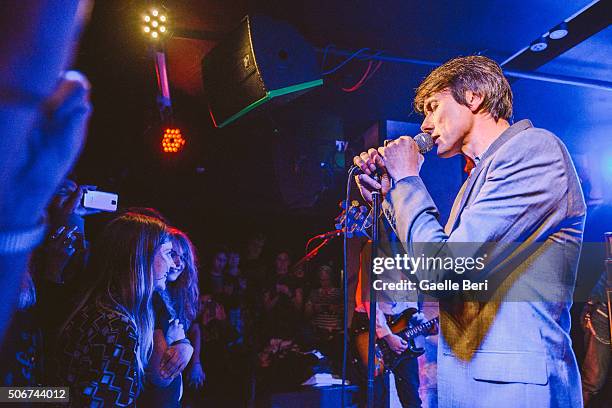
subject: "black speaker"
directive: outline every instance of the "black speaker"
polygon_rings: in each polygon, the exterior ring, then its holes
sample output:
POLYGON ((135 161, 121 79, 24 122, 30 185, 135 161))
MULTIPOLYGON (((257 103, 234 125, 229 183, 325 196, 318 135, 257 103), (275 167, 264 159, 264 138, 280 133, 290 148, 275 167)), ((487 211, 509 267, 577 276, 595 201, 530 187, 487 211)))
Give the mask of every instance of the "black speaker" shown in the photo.
POLYGON ((290 25, 261 15, 246 16, 239 26, 218 43, 202 60, 202 70, 204 90, 207 96, 211 116, 215 127, 223 127, 270 101, 283 103, 323 83, 313 47, 290 25))

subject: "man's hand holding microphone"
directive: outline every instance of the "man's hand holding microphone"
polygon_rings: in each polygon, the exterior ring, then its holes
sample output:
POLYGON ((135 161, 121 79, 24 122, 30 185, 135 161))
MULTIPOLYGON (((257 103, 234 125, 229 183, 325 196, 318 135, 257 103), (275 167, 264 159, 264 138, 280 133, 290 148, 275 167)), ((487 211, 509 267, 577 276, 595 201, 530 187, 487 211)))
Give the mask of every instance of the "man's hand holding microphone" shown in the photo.
POLYGON ((407 136, 402 136, 392 141, 386 140, 384 146, 377 149, 371 148, 366 152, 354 157, 353 162, 363 173, 355 177, 362 196, 368 203, 372 204, 372 192, 379 190, 384 197, 391 188, 391 180, 397 182, 408 176, 418 176, 424 160, 423 154, 432 149, 433 141, 430 135, 426 133, 420 133, 414 138, 407 136), (375 178, 375 174, 381 176, 375 178))

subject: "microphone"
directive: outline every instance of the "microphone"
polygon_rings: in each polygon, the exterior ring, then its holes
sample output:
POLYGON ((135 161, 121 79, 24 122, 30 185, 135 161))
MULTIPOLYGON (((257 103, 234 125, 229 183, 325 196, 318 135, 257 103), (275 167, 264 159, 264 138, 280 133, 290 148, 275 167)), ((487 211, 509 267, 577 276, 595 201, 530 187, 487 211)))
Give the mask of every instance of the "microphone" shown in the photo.
POLYGON ((413 139, 417 144, 420 154, 424 154, 432 150, 434 145, 434 143, 433 139, 431 135, 427 133, 420 133, 413 138, 413 139))
MULTIPOLYGON (((434 143, 433 139, 431 135, 427 133, 418 133, 413 139, 416 143, 421 154, 425 154, 433 149, 434 143)), ((382 169, 377 167, 373 174, 378 180, 385 173, 382 169)), ((384 140, 384 147, 392 140, 384 140)), ((358 168, 357 174, 364 174, 362 170, 358 168)))
POLYGON ((343 232, 342 229, 336 229, 338 230, 331 231, 324 233, 318 235, 312 238, 320 239, 329 238, 342 235, 343 232))

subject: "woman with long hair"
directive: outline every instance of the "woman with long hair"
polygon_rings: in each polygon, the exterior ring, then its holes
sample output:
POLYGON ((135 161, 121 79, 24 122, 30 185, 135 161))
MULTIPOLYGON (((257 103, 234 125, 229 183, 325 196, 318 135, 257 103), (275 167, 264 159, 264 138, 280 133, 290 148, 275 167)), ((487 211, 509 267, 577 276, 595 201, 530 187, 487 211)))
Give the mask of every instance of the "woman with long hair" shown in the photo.
POLYGON ((175 267, 171 268, 167 280, 167 290, 177 317, 187 329, 195 319, 198 312, 198 300, 199 296, 197 260, 194 246, 187 235, 183 232, 175 228, 171 228, 169 232, 170 237, 173 247, 171 254, 175 267))
POLYGON ((171 256, 172 247, 165 224, 154 218, 127 212, 108 223, 92 248, 86 272, 96 279, 61 331, 58 341, 58 382, 71 386, 71 402, 79 406, 95 404, 113 406, 127 406, 134 403, 142 387, 145 369, 152 350, 154 320, 151 301, 154 290, 158 287, 163 288, 170 268, 174 266, 171 256))
POLYGON ((155 406, 161 408, 175 408, 181 406, 183 384, 182 373, 190 361, 188 381, 199 387, 204 381, 204 374, 200 364, 199 354, 200 342, 199 331, 193 323, 197 313, 198 301, 198 294, 197 270, 194 249, 186 234, 175 228, 169 228, 169 237, 172 244, 171 256, 175 265, 169 271, 165 288, 156 291, 153 300, 155 323, 153 335, 153 349, 147 372, 147 381, 144 391, 137 401, 139 406, 155 406), (172 338, 168 332, 177 325, 180 329, 180 338, 172 338), (190 328, 188 338, 184 335, 190 328))
POLYGON ((167 286, 167 291, 177 317, 183 325, 194 349, 192 358, 186 370, 188 383, 191 387, 198 388, 202 385, 205 377, 200 360, 201 332, 199 325, 194 323, 199 310, 199 293, 197 260, 195 248, 187 235, 178 229, 171 228, 170 235, 173 246, 172 256, 175 266, 169 272, 167 286))

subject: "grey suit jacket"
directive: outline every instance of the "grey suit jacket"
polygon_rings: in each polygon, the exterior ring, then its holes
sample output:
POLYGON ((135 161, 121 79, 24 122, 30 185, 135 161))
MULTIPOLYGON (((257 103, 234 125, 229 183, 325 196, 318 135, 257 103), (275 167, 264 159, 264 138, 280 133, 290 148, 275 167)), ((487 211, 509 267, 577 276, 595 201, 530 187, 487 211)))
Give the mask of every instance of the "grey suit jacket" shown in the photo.
MULTIPOLYGON (((494 241, 486 268, 467 277, 478 280, 489 279, 496 285, 495 295, 486 301, 440 301, 441 333, 438 351, 438 407, 513 407, 581 407, 581 388, 578 368, 569 337, 571 304, 581 243, 586 208, 576 172, 566 148, 556 136, 546 130, 534 128, 528 120, 522 120, 509 128, 488 148, 460 190, 445 229, 437 222, 438 211, 420 177, 410 177, 400 180, 387 195, 383 204, 384 211, 409 253, 418 255, 420 243, 440 242, 441 253, 452 253, 454 243, 471 243, 474 254, 494 241)), ((415 279, 440 281, 457 277, 455 272, 417 270, 415 279)))

